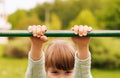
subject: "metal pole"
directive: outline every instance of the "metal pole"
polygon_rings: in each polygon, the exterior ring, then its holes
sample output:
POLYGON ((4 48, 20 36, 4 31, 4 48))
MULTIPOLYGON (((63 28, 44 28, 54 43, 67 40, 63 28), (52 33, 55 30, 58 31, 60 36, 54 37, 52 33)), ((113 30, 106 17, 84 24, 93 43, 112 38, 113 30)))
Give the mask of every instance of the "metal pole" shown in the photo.
MULTIPOLYGON (((90 32, 86 35, 89 37, 120 37, 120 30, 94 30, 90 32)), ((0 31, 0 37, 28 37, 33 36, 32 33, 31 33, 26 30, 9 30, 5 31, 0 31)), ((66 37, 79 36, 77 35, 76 35, 72 32, 74 31, 66 30, 48 30, 45 34, 46 36, 51 37, 66 37)))

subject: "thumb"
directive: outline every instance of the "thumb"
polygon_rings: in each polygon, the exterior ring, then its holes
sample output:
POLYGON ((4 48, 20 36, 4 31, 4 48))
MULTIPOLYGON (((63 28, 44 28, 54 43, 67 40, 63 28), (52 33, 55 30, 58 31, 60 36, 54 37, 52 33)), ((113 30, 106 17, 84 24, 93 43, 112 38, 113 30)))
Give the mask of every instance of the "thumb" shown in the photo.
POLYGON ((48 39, 46 36, 41 36, 40 39, 45 42, 49 40, 48 39))

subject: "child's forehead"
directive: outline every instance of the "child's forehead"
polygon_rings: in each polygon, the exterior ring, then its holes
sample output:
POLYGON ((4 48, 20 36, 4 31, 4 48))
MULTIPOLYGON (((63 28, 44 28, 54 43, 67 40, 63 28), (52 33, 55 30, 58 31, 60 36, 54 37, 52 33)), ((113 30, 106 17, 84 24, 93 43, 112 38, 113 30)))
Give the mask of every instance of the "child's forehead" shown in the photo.
POLYGON ((73 69, 67 70, 58 69, 53 67, 49 67, 48 70, 49 71, 73 71, 73 69))

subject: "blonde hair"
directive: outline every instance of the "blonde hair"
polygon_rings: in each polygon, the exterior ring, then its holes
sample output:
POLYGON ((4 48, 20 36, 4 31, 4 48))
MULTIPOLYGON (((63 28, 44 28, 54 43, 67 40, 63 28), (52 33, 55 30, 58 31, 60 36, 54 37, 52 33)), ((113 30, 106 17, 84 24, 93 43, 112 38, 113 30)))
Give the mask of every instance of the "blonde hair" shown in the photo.
POLYGON ((72 44, 69 42, 65 40, 55 40, 51 42, 47 47, 45 51, 45 62, 46 72, 49 67, 50 67, 62 70, 70 70, 74 68, 74 60, 75 50, 72 44))

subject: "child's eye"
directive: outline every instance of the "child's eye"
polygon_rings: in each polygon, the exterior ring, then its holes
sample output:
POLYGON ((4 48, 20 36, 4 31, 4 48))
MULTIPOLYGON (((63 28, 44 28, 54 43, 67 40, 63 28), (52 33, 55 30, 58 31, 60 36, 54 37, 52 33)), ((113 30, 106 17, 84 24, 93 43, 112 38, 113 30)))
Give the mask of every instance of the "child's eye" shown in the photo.
POLYGON ((55 71, 52 71, 52 73, 57 74, 59 72, 55 71))
POLYGON ((66 73, 71 73, 71 71, 66 71, 66 73))

